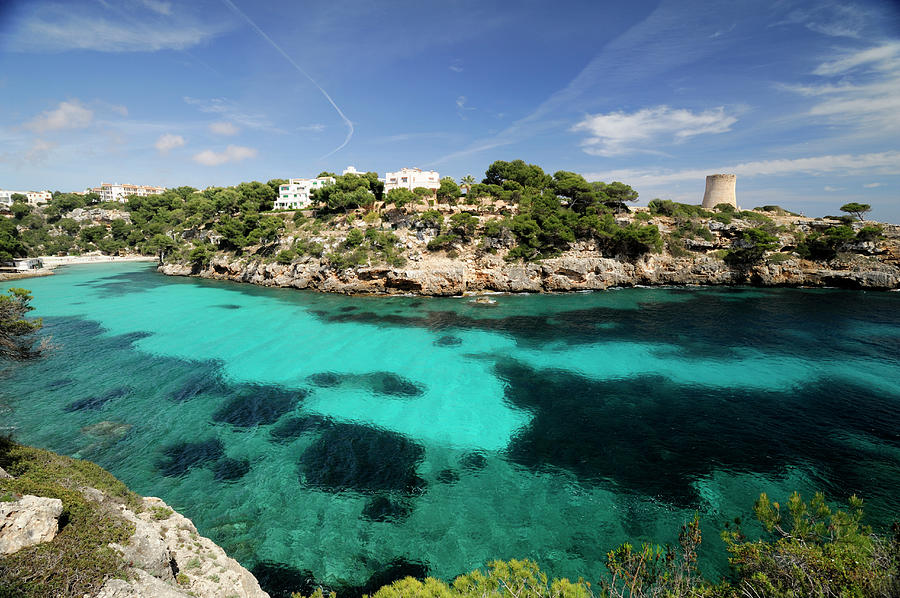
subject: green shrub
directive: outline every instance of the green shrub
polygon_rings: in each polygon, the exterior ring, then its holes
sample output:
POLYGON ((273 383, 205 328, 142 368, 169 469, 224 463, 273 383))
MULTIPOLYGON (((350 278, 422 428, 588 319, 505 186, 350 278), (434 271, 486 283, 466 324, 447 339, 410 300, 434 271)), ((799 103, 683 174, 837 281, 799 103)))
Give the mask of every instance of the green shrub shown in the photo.
POLYGON ((0 439, 0 466, 16 478, 0 480, 0 494, 27 494, 62 499, 63 517, 67 522, 52 542, 24 548, 15 553, 0 558, 0 595, 32 597, 93 595, 106 579, 124 576, 128 565, 107 545, 112 542, 125 544, 134 531, 134 526, 109 508, 87 499, 79 489, 83 487, 94 487, 139 512, 142 507, 141 499, 126 488, 124 484, 95 464, 16 444, 6 439, 0 439))
POLYGON ((794 258, 790 253, 774 253, 766 258, 766 263, 776 264, 780 264, 794 258))
POLYGON ((297 255, 295 251, 291 249, 286 249, 279 252, 276 257, 276 262, 283 265, 287 265, 293 262, 297 255))
POLYGON ((647 212, 637 212, 634 216, 634 220, 642 222, 648 222, 652 219, 652 215, 647 212))
POLYGON ((795 596, 895 596, 900 587, 898 579, 898 546, 873 538, 871 528, 862 525, 863 501, 855 496, 850 497, 847 511, 834 510, 827 505, 823 494, 817 492, 808 503, 796 492, 789 497, 786 515, 777 501, 772 503, 766 494, 761 494, 754 507, 755 516, 762 524, 767 536, 750 542, 740 528, 724 530, 722 537, 730 554, 729 561, 740 579, 740 586, 746 595, 782 597, 795 596))
POLYGON ((161 506, 151 506, 150 509, 153 519, 158 520, 164 520, 169 518, 173 514, 173 510, 169 508, 161 506))
POLYGON ((856 241, 863 242, 876 241, 883 238, 883 228, 879 225, 869 225, 861 228, 856 234, 856 241))
POLYGON ((436 251, 448 248, 448 247, 459 240, 458 236, 454 234, 443 234, 435 237, 427 243, 427 249, 430 251, 436 251))
POLYGON ((678 216, 687 218, 696 217, 710 218, 712 213, 702 208, 702 206, 689 204, 680 203, 669 200, 654 199, 647 204, 651 214, 665 216, 674 217, 678 216))
POLYGON ((365 239, 363 231, 357 228, 352 228, 349 232, 343 243, 345 247, 351 248, 360 246, 365 239))

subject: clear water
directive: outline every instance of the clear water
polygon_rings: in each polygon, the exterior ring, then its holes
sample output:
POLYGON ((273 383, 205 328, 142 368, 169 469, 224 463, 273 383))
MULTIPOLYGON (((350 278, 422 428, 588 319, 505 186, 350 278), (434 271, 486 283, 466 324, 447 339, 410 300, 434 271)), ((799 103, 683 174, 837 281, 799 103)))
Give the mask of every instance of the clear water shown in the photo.
MULTIPOLYGON (((346 297, 161 276, 144 263, 63 267, 55 276, 17 282, 34 291, 36 312, 59 348, 44 360, 5 368, 0 377, 0 425, 13 427, 19 441, 96 461, 141 494, 161 496, 256 574, 276 596, 284 588, 321 583, 355 592, 407 572, 450 578, 497 558, 534 558, 552 575, 598 579, 606 551, 624 541, 672 542, 682 523, 699 510, 708 554, 721 547, 717 532, 735 516, 747 517, 759 491, 783 498, 791 491, 823 490, 836 500, 857 492, 867 500, 870 523, 883 528, 900 510, 900 294, 801 290, 703 289, 637 289, 555 296, 498 296, 493 307, 460 299, 346 297)), ((705 556, 704 568, 725 571, 721 557, 705 556)))

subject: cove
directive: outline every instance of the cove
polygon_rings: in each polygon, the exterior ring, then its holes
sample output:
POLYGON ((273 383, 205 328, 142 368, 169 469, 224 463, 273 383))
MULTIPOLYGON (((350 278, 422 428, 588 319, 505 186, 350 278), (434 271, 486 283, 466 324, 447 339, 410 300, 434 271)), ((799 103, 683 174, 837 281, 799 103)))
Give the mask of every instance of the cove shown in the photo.
MULTIPOLYGON (((884 529, 900 507, 900 293, 781 289, 627 289, 587 294, 498 296, 496 306, 477 305, 464 298, 350 297, 163 276, 144 263, 61 267, 56 275, 6 284, 32 289, 36 311, 57 349, 36 363, 5 365, 0 377, 0 419, 19 441, 98 462, 142 495, 161 496, 272 588, 316 582, 357 591, 404 571, 449 578, 497 558, 533 558, 551 575, 595 579, 603 573, 606 552, 623 541, 673 542, 682 523, 700 511, 705 543, 713 545, 726 520, 750 516, 753 499, 762 491, 783 499, 791 491, 823 491, 835 501, 856 492, 866 500, 869 523, 884 529)), ((704 569, 723 572, 725 564, 706 559, 704 569)))

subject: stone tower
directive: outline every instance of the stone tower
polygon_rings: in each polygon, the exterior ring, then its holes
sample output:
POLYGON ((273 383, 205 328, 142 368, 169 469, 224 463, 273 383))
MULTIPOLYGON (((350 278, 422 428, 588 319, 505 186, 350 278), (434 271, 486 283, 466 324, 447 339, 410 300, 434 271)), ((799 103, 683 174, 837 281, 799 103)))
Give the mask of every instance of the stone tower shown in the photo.
POLYGON ((702 203, 702 207, 706 209, 711 209, 720 204, 728 204, 737 208, 735 191, 736 181, 736 175, 732 174, 715 174, 706 176, 706 187, 702 203))

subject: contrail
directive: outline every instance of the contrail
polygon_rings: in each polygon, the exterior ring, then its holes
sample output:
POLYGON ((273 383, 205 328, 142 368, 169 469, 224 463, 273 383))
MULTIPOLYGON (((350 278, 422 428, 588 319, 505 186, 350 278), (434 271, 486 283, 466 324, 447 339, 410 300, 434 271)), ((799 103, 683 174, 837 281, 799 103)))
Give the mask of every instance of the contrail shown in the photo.
POLYGON ((300 73, 312 83, 322 94, 333 107, 347 126, 348 132, 346 137, 342 144, 330 152, 321 157, 320 159, 327 158, 345 147, 351 139, 354 133, 354 128, 352 123, 324 89, 257 25, 230 0, 222 0, 222 2, 249 25, 277 51, 300 73))

